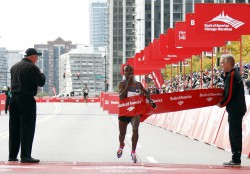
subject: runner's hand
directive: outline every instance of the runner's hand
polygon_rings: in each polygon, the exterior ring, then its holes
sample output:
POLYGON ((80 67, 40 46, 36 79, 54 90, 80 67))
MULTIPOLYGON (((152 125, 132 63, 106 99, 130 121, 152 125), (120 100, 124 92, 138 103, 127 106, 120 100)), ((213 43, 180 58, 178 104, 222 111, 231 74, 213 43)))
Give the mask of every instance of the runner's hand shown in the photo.
POLYGON ((128 79, 128 82, 127 82, 130 87, 133 83, 134 78, 133 75, 130 75, 128 79))
POLYGON ((154 110, 157 106, 153 101, 152 99, 150 102, 150 103, 153 109, 154 107, 154 110))

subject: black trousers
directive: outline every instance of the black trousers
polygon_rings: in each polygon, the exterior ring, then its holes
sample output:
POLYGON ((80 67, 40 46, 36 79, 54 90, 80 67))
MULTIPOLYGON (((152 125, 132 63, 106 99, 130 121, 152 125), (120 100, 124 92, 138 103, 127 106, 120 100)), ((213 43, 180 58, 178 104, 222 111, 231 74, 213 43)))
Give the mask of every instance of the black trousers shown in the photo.
POLYGON ((228 114, 229 132, 229 137, 231 148, 232 156, 232 160, 235 162, 240 163, 241 161, 242 143, 242 121, 244 114, 234 114, 230 113, 228 114))
POLYGON ((19 151, 21 145, 21 153, 20 157, 23 158, 27 158, 31 157, 32 147, 35 132, 36 120, 36 102, 33 96, 15 95, 13 95, 11 100, 10 103, 10 110, 9 115, 10 113, 9 126, 9 158, 17 158, 19 151))

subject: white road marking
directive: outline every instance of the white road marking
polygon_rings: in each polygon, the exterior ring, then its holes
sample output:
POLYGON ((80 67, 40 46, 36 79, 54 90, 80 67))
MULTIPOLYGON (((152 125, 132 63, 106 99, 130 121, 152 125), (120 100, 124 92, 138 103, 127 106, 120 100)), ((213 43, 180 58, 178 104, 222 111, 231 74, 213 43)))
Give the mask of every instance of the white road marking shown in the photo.
POLYGON ((147 158, 149 162, 154 163, 159 163, 153 158, 155 157, 145 157, 147 158))
MULTIPOLYGON (((60 113, 61 109, 60 105, 58 103, 54 103, 55 107, 55 108, 54 112, 46 117, 40 118, 42 119, 37 120, 37 124, 40 124, 44 122, 49 120, 50 119, 54 117, 59 113, 60 113)), ((9 131, 7 131, 1 134, 0 135, 0 139, 7 138, 9 135, 9 131)))

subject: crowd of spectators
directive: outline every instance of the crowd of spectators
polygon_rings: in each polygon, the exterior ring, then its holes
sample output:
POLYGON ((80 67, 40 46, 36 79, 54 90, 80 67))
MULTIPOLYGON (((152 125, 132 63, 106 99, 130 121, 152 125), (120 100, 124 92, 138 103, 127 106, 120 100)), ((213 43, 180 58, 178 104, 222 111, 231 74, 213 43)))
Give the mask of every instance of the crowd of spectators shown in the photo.
MULTIPOLYGON (((166 80, 160 89, 157 88, 153 85, 148 88, 148 91, 152 94, 168 93, 185 91, 190 90, 200 89, 217 88, 223 88, 223 82, 224 74, 220 68, 213 67, 213 72, 212 73, 212 69, 205 69, 204 71, 200 72, 193 72, 192 74, 178 75, 166 80)), ((250 94, 250 63, 246 63, 242 68, 242 78, 244 82, 245 88, 245 94, 250 94)), ((238 70, 240 70, 238 62, 235 66, 238 70)))

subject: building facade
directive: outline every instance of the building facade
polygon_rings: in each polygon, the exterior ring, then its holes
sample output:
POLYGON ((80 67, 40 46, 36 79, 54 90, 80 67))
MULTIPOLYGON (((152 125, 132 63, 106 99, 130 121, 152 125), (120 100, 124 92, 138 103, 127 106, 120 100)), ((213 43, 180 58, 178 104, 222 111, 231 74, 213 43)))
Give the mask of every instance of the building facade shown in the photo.
POLYGON ((24 51, 18 50, 7 50, 7 86, 10 86, 10 79, 11 81, 10 71, 11 67, 18 62, 21 61, 24 55, 24 51))
POLYGON ((65 93, 70 94, 73 90, 75 96, 83 96, 83 88, 87 85, 89 92, 89 96, 92 97, 99 96, 101 92, 105 91, 105 85, 104 81, 105 77, 105 61, 103 51, 98 50, 93 47, 85 46, 79 46, 78 48, 60 56, 59 65, 59 93, 65 93))
POLYGON ((6 48, 2 47, 0 47, 0 89, 2 89, 8 85, 7 77, 8 71, 7 53, 7 52, 6 48))
POLYGON ((109 51, 108 51, 110 59, 109 60, 109 77, 110 87, 109 91, 117 91, 117 86, 119 82, 123 78, 120 73, 120 67, 122 63, 126 62, 127 58, 132 57, 135 53, 135 0, 108 0, 109 16, 109 51))
POLYGON ((108 18, 107 16, 108 14, 107 9, 108 11, 107 5, 107 1, 105 0, 91 0, 90 3, 90 45, 92 45, 95 47, 107 47, 108 41, 108 18))
POLYGON ((40 52, 42 52, 42 56, 39 59, 37 63, 38 66, 45 75, 46 77, 46 82, 42 90, 45 92, 50 93, 48 94, 53 95, 53 89, 55 89, 57 94, 59 91, 59 58, 61 54, 67 53, 71 50, 76 48, 76 45, 72 44, 72 42, 70 41, 66 41, 59 37, 56 40, 52 41, 48 41, 47 44, 35 44, 34 47, 40 52))

